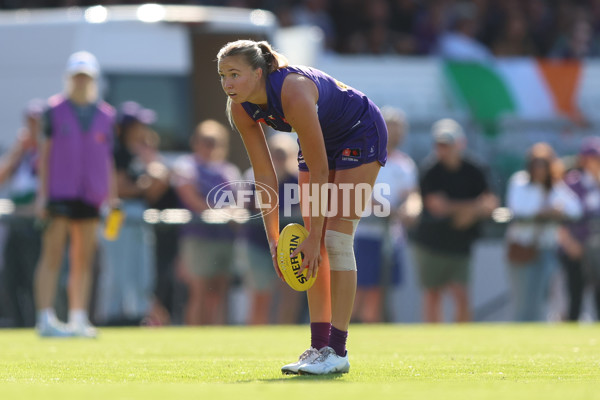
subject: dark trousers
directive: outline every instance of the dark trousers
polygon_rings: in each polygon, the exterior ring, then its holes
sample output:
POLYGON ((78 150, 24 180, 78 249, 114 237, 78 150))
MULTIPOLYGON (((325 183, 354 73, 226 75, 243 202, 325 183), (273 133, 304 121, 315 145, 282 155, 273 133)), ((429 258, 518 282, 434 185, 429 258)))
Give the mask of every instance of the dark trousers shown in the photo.
POLYGON ((174 304, 176 300, 175 288, 176 284, 175 280, 176 260, 178 252, 179 240, 179 229, 176 225, 156 224, 154 228, 156 239, 156 243, 155 247, 157 274, 155 293, 156 298, 168 311, 173 318, 179 304, 174 304))
MULTIPOLYGON (((569 302, 568 313, 567 317, 569 321, 576 321, 580 318, 584 290, 587 282, 583 265, 582 260, 573 260, 561 252, 559 257, 566 274, 569 302)), ((593 289, 594 300, 597 314, 597 320, 600 316, 600 287, 597 283, 593 289)))
POLYGON ((34 275, 41 248, 41 232, 34 227, 33 219, 25 218, 16 218, 8 223, 8 233, 4 249, 4 268, 5 288, 10 306, 13 325, 17 327, 32 327, 35 322, 35 310, 33 288, 34 275))

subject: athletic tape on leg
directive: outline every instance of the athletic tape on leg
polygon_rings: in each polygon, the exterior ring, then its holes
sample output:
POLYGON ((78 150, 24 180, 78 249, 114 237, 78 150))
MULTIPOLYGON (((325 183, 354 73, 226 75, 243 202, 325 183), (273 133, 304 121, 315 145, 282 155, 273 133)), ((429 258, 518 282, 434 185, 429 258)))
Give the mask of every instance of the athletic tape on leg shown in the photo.
MULTIPOLYGON (((354 253, 354 230, 352 234, 347 234, 331 230, 326 230, 324 240, 329 259, 330 266, 330 270, 335 271, 353 271, 357 270, 356 261, 354 253)), ((357 224, 353 224, 355 229, 357 224)))

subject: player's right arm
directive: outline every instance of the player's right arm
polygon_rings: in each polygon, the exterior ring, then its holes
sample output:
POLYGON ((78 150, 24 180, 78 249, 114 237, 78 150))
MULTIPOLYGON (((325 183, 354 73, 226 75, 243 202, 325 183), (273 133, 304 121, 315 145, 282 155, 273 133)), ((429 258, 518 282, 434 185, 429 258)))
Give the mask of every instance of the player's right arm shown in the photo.
MULTIPOLYGON (((240 104, 234 103, 231 106, 231 112, 234 123, 243 141, 253 169, 255 181, 270 188, 271 193, 278 193, 278 185, 276 173, 275 171, 262 127, 250 117, 240 104)), ((276 272, 280 278, 283 278, 277 266, 276 253, 277 242, 279 238, 279 219, 278 204, 273 204, 268 208, 263 210, 262 216, 276 272)), ((270 201, 267 196, 269 194, 257 191, 256 195, 262 204, 266 204, 270 201)), ((270 197, 272 202, 273 196, 270 197)))

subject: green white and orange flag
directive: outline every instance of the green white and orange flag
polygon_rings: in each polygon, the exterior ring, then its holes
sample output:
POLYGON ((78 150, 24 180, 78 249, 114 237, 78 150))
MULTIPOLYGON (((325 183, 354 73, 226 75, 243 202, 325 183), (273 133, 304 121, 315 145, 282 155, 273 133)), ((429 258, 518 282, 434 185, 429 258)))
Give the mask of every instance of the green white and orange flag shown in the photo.
POLYGON ((581 75, 582 65, 580 61, 544 60, 529 58, 516 58, 514 59, 498 59, 489 64, 457 62, 444 62, 444 72, 448 83, 461 102, 466 106, 473 118, 485 124, 494 124, 502 115, 510 115, 528 120, 545 120, 563 116, 579 124, 583 119, 577 105, 577 97, 581 75))

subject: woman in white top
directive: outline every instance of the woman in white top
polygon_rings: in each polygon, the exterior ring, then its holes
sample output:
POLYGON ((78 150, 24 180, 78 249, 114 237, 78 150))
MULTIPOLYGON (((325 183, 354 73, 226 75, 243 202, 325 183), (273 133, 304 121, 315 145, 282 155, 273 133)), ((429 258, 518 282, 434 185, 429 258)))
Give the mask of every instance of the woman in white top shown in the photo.
POLYGON ((538 321, 544 319, 544 306, 552 275, 558 267, 557 250, 557 235, 559 224, 566 220, 575 220, 582 216, 582 207, 576 195, 562 180, 563 168, 550 145, 546 143, 536 143, 531 148, 528 155, 526 170, 515 173, 510 179, 507 194, 507 205, 513 213, 513 221, 507 230, 506 237, 508 242, 525 246, 535 244, 538 249, 536 256, 531 260, 524 262, 508 261, 515 308, 515 320, 520 321, 538 321))

